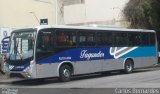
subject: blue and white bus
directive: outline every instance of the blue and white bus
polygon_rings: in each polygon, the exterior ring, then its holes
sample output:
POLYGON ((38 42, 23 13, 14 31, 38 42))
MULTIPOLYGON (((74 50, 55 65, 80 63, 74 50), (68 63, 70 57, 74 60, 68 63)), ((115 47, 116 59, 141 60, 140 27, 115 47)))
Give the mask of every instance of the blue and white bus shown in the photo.
POLYGON ((126 73, 131 73, 133 69, 138 68, 150 66, 157 64, 157 47, 156 34, 154 30, 133 29, 113 28, 98 27, 76 26, 50 26, 39 26, 38 27, 21 29, 13 31, 10 38, 10 51, 7 58, 7 62, 9 66, 7 74, 19 74, 24 77, 34 79, 39 78, 58 77, 62 81, 69 81, 71 78, 71 76, 83 74, 88 74, 92 73, 109 71, 116 70, 122 70, 126 73))

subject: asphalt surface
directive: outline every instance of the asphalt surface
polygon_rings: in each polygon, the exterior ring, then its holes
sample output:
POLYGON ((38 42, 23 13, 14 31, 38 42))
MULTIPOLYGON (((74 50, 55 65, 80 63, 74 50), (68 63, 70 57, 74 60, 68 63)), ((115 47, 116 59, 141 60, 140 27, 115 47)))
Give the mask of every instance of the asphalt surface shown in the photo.
MULTIPOLYGON (((75 77, 74 76, 70 82, 60 82, 56 79, 58 78, 53 78, 42 80, 30 80, 14 79, 6 81, 7 79, 3 80, 7 82, 1 83, 0 84, 0 88, 4 89, 0 91, 8 91, 8 88, 14 89, 16 89, 12 91, 18 92, 14 94, 45 94, 43 93, 50 94, 60 94, 99 94, 97 93, 104 94, 117 94, 122 93, 120 94, 125 94, 125 91, 116 93, 117 88, 132 88, 130 89, 139 88, 160 88, 160 66, 155 66, 157 67, 152 67, 148 68, 140 69, 135 70, 132 74, 123 74, 118 72, 114 72, 110 74, 103 75, 99 74, 86 75, 75 77), (114 88, 112 89, 109 88, 114 88)), ((154 94, 160 94, 160 89, 156 89, 154 94)), ((136 94, 144 94, 140 92, 141 93, 133 93, 136 94)), ((129 94, 134 94, 130 92, 129 92, 129 94)), ((133 91, 131 90, 130 90, 128 91, 133 91)), ((148 93, 146 94, 151 94, 149 93, 148 93)))
MULTIPOLYGON (((94 74, 79 76, 73 77, 71 81, 69 82, 59 82, 57 78, 53 78, 42 80, 41 79, 35 80, 26 80, 14 78, 10 79, 8 79, 4 76, 1 76, 0 79, 0 87, 3 86, 19 87, 24 86, 22 87, 42 88, 40 87, 47 88, 107 88, 124 87, 133 87, 137 85, 135 84, 138 84, 138 86, 136 87, 149 87, 151 86, 146 86, 140 85, 138 83, 143 82, 160 82, 160 75, 157 74, 160 74, 160 64, 159 66, 147 68, 139 69, 135 70, 133 73, 129 74, 125 74, 121 73, 118 71, 113 72, 110 74, 106 73, 105 75, 98 74, 94 74)), ((160 87, 160 85, 158 86, 155 85, 155 83, 154 83, 154 87, 160 87)), ((142 84, 144 83, 140 83, 142 84)))

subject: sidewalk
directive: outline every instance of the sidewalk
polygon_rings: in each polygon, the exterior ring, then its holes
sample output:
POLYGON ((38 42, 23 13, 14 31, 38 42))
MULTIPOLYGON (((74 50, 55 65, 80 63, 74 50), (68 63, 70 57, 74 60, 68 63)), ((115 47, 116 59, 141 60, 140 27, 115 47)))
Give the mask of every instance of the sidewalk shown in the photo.
POLYGON ((21 79, 17 78, 8 78, 4 75, 0 74, 0 84, 9 84, 13 82, 14 81, 19 81, 21 79))

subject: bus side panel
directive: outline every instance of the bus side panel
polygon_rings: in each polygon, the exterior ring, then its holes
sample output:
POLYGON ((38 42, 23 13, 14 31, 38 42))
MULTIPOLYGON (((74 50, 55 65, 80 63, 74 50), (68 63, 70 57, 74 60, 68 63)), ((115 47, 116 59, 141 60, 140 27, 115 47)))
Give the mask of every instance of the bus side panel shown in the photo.
POLYGON ((141 58, 136 58, 132 59, 134 60, 134 67, 137 68, 145 67, 152 66, 155 64, 157 64, 157 57, 143 57, 141 58))
POLYGON ((102 63, 105 61, 103 60, 90 60, 86 61, 79 61, 74 63, 74 74, 84 74, 97 72, 102 71, 102 63))
POLYGON ((55 77, 59 76, 57 69, 59 64, 60 63, 47 63, 43 64, 39 64, 35 65, 37 66, 37 78, 41 78, 50 77, 55 77))
POLYGON ((74 63, 74 69, 75 67, 74 72, 77 76, 77 74, 84 74, 97 72, 108 71, 123 69, 123 65, 124 59, 117 59, 119 60, 115 59, 105 59, 107 60, 102 59, 100 60, 85 61, 81 61, 74 63))
POLYGON ((124 67, 124 63, 127 58, 131 58, 133 59, 135 68, 144 67, 152 65, 157 63, 157 58, 156 60, 157 55, 156 51, 156 47, 117 47, 113 48, 114 47, 110 48, 110 53, 109 50, 108 52, 109 48, 96 49, 90 48, 86 49, 75 49, 69 50, 65 52, 59 53, 59 54, 48 57, 41 61, 40 62, 38 66, 37 64, 37 77, 50 77, 57 76, 59 75, 58 70, 59 70, 58 68, 61 63, 63 61, 61 57, 67 57, 65 58, 71 57, 69 58, 72 63, 74 67, 74 74, 82 74, 98 72, 103 71, 107 71, 123 69, 124 67), (74 54, 67 54, 69 53, 73 53, 74 51, 74 54), (95 55, 97 57, 92 57, 95 55), (104 56, 103 54, 104 52, 104 56), (147 52, 144 52, 145 51, 147 52))
POLYGON ((116 70, 123 69, 123 65, 124 59, 108 59, 110 60, 105 60, 104 59, 103 64, 102 67, 103 65, 102 71, 107 71, 116 70))

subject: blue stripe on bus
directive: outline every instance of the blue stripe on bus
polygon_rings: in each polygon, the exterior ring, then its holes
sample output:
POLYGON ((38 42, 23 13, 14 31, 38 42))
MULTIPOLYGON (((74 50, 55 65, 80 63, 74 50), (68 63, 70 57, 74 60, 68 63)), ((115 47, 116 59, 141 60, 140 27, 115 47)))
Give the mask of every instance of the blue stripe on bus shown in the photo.
MULTIPOLYGON (((76 48, 78 49, 73 49, 59 53, 60 54, 52 55, 50 56, 42 59, 37 62, 37 64, 51 63, 55 63, 65 61, 87 61, 88 59, 88 58, 81 58, 80 55, 81 57, 81 52, 85 50, 87 50, 87 53, 97 53, 101 52, 104 53, 104 56, 100 57, 96 57, 90 58, 89 59, 90 60, 94 60, 109 59, 113 59, 115 58, 111 55, 110 54, 109 50, 111 49, 109 48, 76 48)), ((156 47, 138 47, 138 48, 134 50, 129 52, 119 58, 134 57, 142 57, 155 56, 158 54, 154 51, 156 51, 156 47)))
POLYGON ((138 48, 122 56, 121 58, 132 57, 144 57, 157 56, 156 47, 138 47, 138 48))
POLYGON ((40 60, 37 62, 38 64, 49 63, 55 63, 65 61, 87 61, 89 58, 89 60, 93 60, 108 59, 113 59, 113 55, 112 57, 109 53, 108 55, 109 51, 109 48, 76 48, 74 49, 73 49, 59 53, 59 54, 52 55, 46 58, 44 58, 40 60), (92 57, 94 56, 88 56, 86 54, 88 54, 90 53, 98 56, 92 57), (85 54, 86 56, 82 56, 81 58, 81 54, 84 54, 85 54), (83 53, 82 52, 83 50, 83 53))

